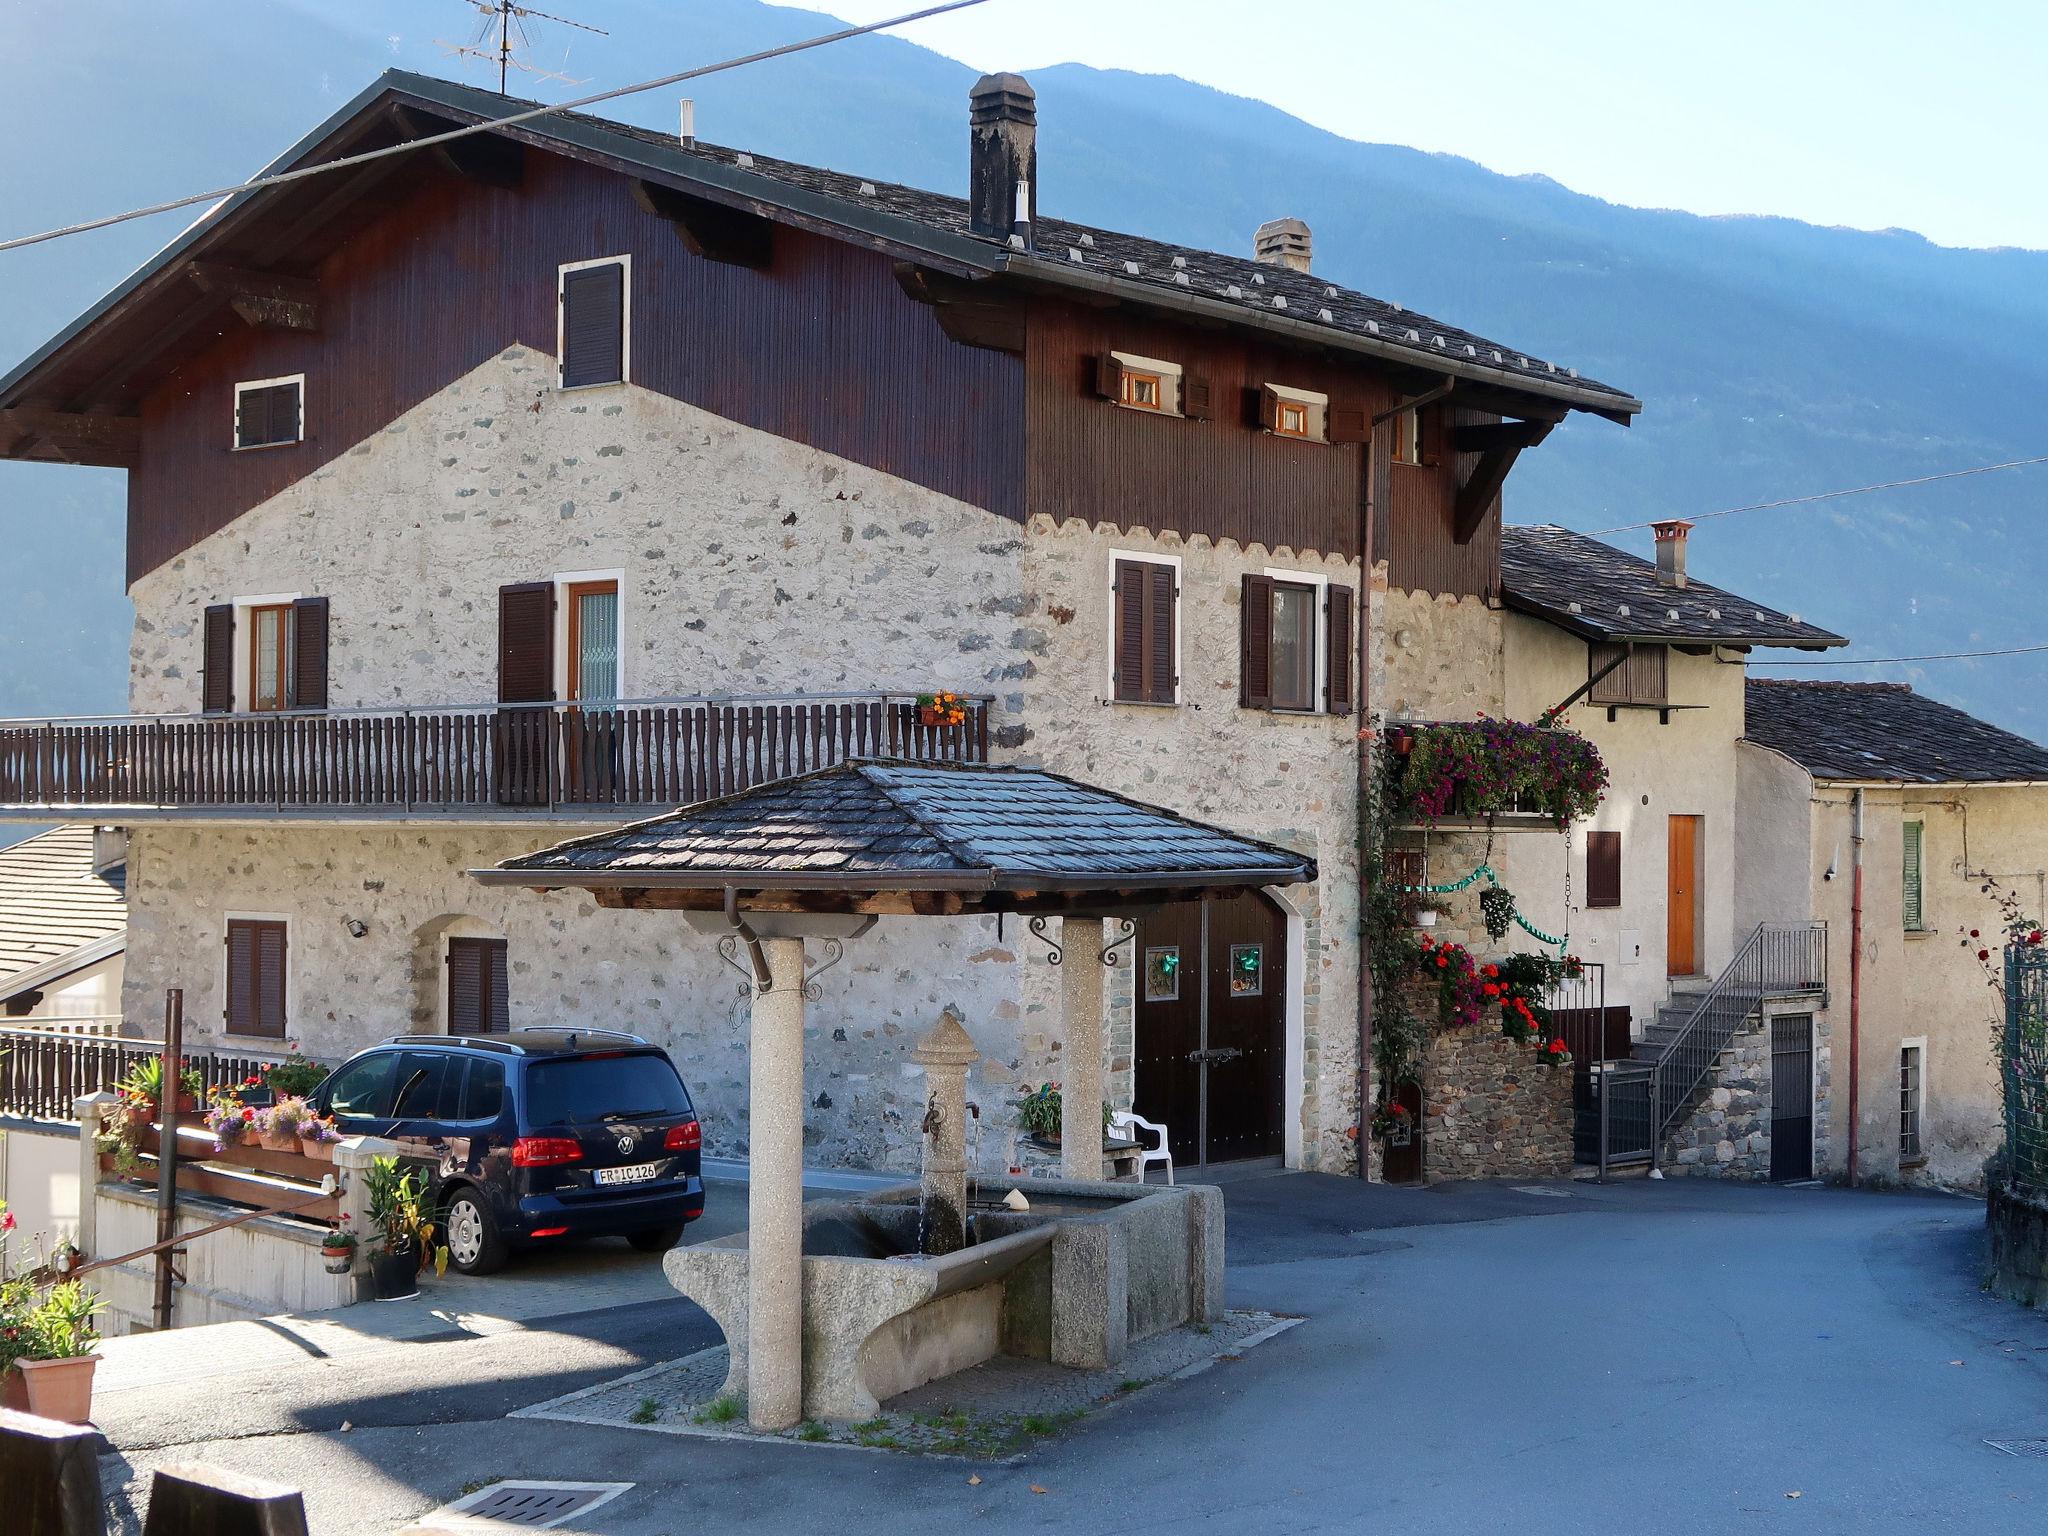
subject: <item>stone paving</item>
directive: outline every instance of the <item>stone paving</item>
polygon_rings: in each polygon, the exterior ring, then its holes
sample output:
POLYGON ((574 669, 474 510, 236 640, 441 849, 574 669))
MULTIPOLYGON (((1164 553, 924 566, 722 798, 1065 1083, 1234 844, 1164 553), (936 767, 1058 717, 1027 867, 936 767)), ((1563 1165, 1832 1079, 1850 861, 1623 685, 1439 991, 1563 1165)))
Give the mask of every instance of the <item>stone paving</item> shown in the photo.
POLYGON ((786 1441, 996 1460, 1016 1458, 1037 1441, 1119 1404, 1159 1382, 1187 1378, 1273 1338, 1302 1320, 1267 1312, 1233 1311, 1212 1327, 1170 1330, 1132 1345, 1119 1368, 1098 1372, 1078 1370, 1004 1356, 890 1399, 876 1418, 858 1424, 812 1421, 772 1435, 751 1429, 738 1399, 718 1396, 727 1376, 727 1353, 723 1345, 516 1411, 512 1417, 740 1439, 786 1441))

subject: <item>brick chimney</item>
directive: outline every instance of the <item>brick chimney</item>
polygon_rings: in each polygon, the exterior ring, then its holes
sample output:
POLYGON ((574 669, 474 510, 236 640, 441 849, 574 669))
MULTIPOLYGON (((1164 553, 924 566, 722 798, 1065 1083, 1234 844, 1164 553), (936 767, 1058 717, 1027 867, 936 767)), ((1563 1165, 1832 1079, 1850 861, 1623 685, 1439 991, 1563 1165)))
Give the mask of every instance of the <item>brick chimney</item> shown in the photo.
POLYGON ((970 91, 971 157, 969 203, 973 233, 1006 242, 1016 235, 1027 249, 1034 245, 1036 178, 1036 128, 1035 91, 1024 78, 1011 72, 983 76, 970 91))
POLYGON ((1255 255, 1259 263, 1284 266, 1305 273, 1311 268, 1312 241, 1310 229, 1301 219, 1289 217, 1266 222, 1259 227, 1255 235, 1255 255))
POLYGON ((1668 587, 1683 588, 1687 586, 1686 565, 1688 536, 1693 524, 1680 518, 1653 523, 1658 582, 1668 587))

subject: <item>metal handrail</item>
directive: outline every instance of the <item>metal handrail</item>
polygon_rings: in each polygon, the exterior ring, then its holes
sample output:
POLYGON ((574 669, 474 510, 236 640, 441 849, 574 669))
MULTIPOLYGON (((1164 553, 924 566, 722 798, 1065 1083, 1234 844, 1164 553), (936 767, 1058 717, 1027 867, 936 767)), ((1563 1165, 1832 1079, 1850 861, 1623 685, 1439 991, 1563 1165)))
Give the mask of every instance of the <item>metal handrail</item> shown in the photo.
POLYGON ((1714 1063, 1746 1021, 1771 997, 1826 989, 1826 922, 1776 923, 1760 923, 1691 1011, 1675 1036, 1660 1050, 1650 1067, 1652 1160, 1657 1161, 1665 1135, 1712 1072, 1714 1063))
MULTIPOLYGON (((510 710, 547 710, 586 713, 623 709, 711 705, 723 707, 829 702, 853 700, 911 704, 921 696, 917 691, 890 689, 851 690, 777 693, 715 693, 700 695, 670 695, 588 701, 425 703, 266 711, 177 712, 59 716, 0 717, 0 730, 49 728, 94 725, 257 722, 288 718, 397 718, 420 715, 470 714, 495 715, 510 710)), ((959 693, 962 701, 987 705, 996 701, 992 693, 959 693)))

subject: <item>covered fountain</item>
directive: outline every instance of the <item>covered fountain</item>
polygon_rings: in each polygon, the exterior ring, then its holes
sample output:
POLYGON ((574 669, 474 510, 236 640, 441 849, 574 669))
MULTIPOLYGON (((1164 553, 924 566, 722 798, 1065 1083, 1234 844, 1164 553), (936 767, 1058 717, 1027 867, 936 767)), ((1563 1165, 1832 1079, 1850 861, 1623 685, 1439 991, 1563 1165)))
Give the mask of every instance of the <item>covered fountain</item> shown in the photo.
POLYGON ((742 1393, 755 1428, 784 1429, 804 1418, 866 1418, 885 1397, 1005 1352, 1097 1369, 1114 1365, 1134 1338, 1222 1315, 1223 1213, 1216 1190, 1103 1181, 1102 1080, 1105 925, 1160 906, 1315 879, 1314 861, 1039 769, 852 763, 775 783, 472 872, 483 883, 590 891, 601 907, 675 911, 745 967, 751 993, 749 1229, 731 1237, 671 1251, 667 1274, 726 1331, 732 1392, 742 1393), (854 1202, 803 1203, 803 1009, 818 994, 806 947, 817 943, 828 961, 882 916, 953 917, 1001 913, 1060 919, 1052 956, 1061 969, 1065 1073, 1061 1179, 1029 1181, 1027 1211, 968 1201, 965 1075, 979 1056, 961 1020, 947 1014, 921 1040, 915 1060, 926 1072, 922 1179, 854 1202))

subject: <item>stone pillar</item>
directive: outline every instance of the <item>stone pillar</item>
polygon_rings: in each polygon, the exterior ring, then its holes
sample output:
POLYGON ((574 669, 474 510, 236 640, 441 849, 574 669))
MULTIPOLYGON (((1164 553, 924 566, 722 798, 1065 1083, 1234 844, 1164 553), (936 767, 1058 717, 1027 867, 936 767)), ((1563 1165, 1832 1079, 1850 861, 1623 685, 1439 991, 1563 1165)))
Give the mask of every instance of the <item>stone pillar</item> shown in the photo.
POLYGON ((362 1302, 371 1298, 370 1262, 383 1237, 370 1218, 365 1176, 374 1158, 398 1155, 397 1142, 384 1138, 361 1136, 345 1138, 334 1146, 334 1175, 343 1218, 339 1229, 356 1237, 357 1243, 351 1274, 355 1289, 354 1301, 362 1302))
POLYGON ((749 1296, 747 1404, 749 1422, 757 1429, 778 1430, 796 1425, 802 1419, 802 1249, 804 946, 802 938, 777 937, 760 940, 772 978, 770 990, 755 992, 752 1009, 749 1073, 750 1159, 748 1205, 749 1296))
POLYGON ((121 1100, 111 1092, 99 1092, 74 1100, 74 1113, 79 1125, 79 1206, 78 1245, 87 1262, 98 1259, 96 1221, 100 1176, 97 1141, 106 1117, 121 1100))
POLYGON ((959 1018, 949 1007, 913 1051, 911 1059, 925 1071, 927 1093, 922 1142, 922 1228, 924 1253, 947 1255, 966 1246, 966 1073, 982 1059, 959 1018))
POLYGON ((1069 1180, 1101 1181, 1103 1174, 1102 1122, 1104 1039, 1103 1033, 1104 923, 1098 918, 1070 918, 1063 920, 1061 933, 1063 998, 1062 1175, 1069 1180))

